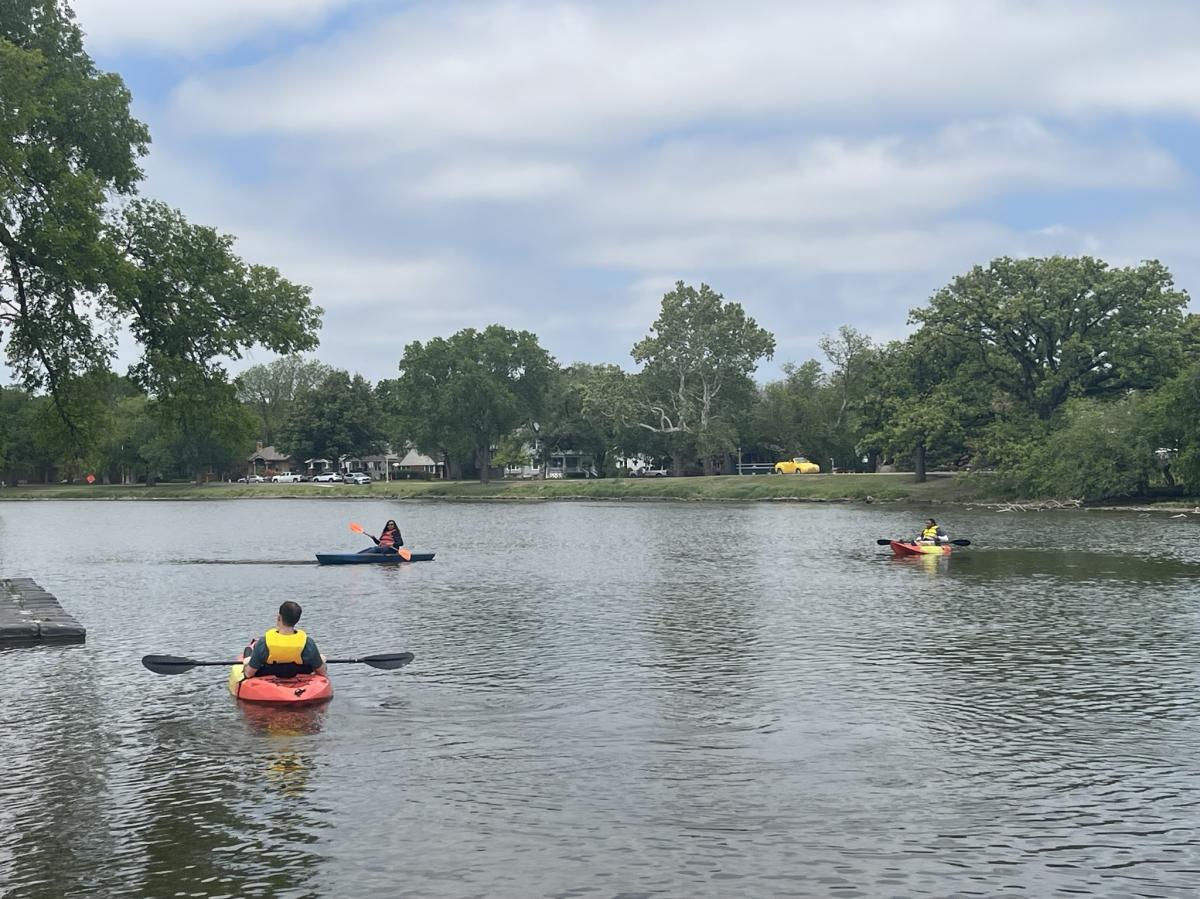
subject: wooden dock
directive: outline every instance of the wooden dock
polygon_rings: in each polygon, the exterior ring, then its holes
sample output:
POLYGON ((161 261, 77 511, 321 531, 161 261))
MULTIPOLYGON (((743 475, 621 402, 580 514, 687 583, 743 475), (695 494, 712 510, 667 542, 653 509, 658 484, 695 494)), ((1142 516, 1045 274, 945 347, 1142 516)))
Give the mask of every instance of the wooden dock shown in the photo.
POLYGON ((31 579, 25 578, 0 579, 0 646, 15 645, 27 645, 45 642, 84 642, 86 630, 58 604, 58 600, 31 579))

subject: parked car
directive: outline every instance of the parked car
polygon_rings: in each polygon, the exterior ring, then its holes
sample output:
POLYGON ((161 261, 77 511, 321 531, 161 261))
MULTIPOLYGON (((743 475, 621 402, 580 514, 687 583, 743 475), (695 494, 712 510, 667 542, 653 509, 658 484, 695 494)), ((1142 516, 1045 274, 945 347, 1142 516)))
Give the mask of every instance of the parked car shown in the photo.
POLYGON ((238 479, 238 483, 265 483, 266 479, 258 474, 253 474, 251 475, 244 476, 238 479))
POLYGON ((354 472, 349 474, 345 478, 345 483, 360 485, 370 484, 372 480, 370 476, 362 472, 354 472))
POLYGON ((300 474, 288 472, 283 472, 272 477, 271 481, 275 483, 298 483, 304 481, 304 476, 300 474))
POLYGON ((326 472, 314 476, 311 480, 315 483, 341 483, 346 480, 340 472, 326 472))
POLYGON ((812 462, 805 457, 795 457, 788 460, 782 460, 776 463, 774 467, 774 472, 783 474, 792 473, 802 474, 809 473, 820 473, 820 466, 812 462))

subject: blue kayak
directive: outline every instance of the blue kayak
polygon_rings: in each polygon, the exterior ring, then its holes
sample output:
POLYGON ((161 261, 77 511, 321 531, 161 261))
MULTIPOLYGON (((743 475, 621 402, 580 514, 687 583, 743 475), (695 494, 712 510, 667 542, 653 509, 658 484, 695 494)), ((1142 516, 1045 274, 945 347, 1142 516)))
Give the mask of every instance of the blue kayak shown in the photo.
POLYGON ((319 553, 315 555, 319 565, 374 564, 395 564, 407 561, 415 562, 422 561, 430 561, 434 559, 435 553, 431 552, 424 553, 418 552, 411 552, 411 560, 405 560, 399 554, 391 553, 319 553))

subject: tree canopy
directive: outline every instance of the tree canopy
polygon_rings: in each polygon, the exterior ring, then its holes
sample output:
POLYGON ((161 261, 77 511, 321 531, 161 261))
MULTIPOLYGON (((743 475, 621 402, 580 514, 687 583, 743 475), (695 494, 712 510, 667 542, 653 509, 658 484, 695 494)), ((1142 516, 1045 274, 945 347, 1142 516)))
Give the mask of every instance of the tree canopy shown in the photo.
POLYGON ((448 456, 454 463, 474 465, 483 481, 490 479, 491 451, 500 439, 521 425, 530 425, 540 417, 555 363, 532 333, 492 325, 479 332, 469 327, 447 338, 434 338, 425 343, 416 340, 406 346, 395 388, 388 391, 395 416, 406 437, 431 456, 448 456))
POLYGON ((193 225, 169 206, 135 197, 142 174, 138 164, 149 144, 148 130, 130 114, 130 94, 118 75, 99 72, 83 48, 82 35, 67 4, 53 0, 1 0, 0 5, 0 336, 9 363, 28 389, 45 389, 73 435, 77 426, 63 395, 73 377, 107 369, 114 358, 117 335, 124 329, 140 343, 143 353, 133 372, 155 394, 175 390, 179 380, 190 384, 192 371, 209 383, 226 379, 221 359, 238 358, 243 350, 257 343, 284 354, 314 348, 322 310, 310 304, 309 289, 284 280, 273 268, 246 264, 232 252, 233 239, 211 228, 193 225))

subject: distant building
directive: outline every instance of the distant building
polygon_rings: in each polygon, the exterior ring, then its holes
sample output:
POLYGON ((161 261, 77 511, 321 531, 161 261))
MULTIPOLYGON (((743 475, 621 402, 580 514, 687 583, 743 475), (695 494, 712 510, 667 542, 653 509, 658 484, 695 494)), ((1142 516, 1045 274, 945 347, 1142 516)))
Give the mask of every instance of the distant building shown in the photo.
POLYGON ((257 442, 255 451, 247 457, 246 474, 257 474, 265 477, 279 472, 293 470, 292 461, 289 456, 278 451, 272 446, 264 447, 262 443, 257 442))
POLYGON ((441 479, 445 477, 445 466, 443 462, 435 460, 412 449, 406 449, 403 456, 390 450, 382 454, 359 457, 351 456, 343 456, 339 461, 340 468, 343 473, 362 472, 369 474, 373 480, 386 480, 415 477, 427 479, 441 479))

